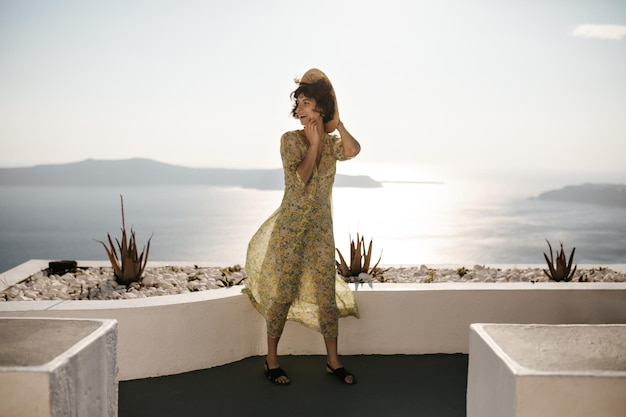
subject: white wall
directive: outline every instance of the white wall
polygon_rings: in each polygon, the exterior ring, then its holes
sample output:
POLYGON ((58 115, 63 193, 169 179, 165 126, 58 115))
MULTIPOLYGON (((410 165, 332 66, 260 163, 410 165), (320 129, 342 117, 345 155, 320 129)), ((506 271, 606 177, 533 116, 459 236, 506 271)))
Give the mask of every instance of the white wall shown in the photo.
MULTIPOLYGON (((509 284, 445 283, 441 284, 374 284, 374 288, 359 287, 355 294, 361 313, 361 319, 349 318, 340 320, 339 348, 342 354, 394 354, 469 353, 469 327, 471 323, 526 323, 565 324, 626 323, 626 283, 513 283, 509 284)), ((0 317, 25 317, 111 318, 118 321, 118 344, 119 380, 126 380, 179 373, 221 365, 251 356, 264 354, 266 341, 264 321, 241 292, 241 286, 188 294, 132 300, 100 301, 38 301, 0 302, 0 317)), ((280 354, 324 354, 324 345, 320 335, 291 321, 286 327, 280 346, 280 354)))

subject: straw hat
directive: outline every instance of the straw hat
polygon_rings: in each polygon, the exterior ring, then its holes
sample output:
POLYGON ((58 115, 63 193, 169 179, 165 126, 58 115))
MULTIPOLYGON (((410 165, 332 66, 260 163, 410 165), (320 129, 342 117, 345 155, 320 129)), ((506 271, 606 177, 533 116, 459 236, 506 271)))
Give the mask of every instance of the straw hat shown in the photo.
POLYGON ((336 97, 335 92, 329 79, 320 69, 312 68, 303 75, 299 81, 299 83, 312 83, 319 79, 323 79, 327 82, 331 89, 331 94, 335 104, 335 111, 332 119, 324 124, 324 129, 326 133, 330 133, 334 131, 337 127, 339 122, 339 117, 338 106, 336 97))

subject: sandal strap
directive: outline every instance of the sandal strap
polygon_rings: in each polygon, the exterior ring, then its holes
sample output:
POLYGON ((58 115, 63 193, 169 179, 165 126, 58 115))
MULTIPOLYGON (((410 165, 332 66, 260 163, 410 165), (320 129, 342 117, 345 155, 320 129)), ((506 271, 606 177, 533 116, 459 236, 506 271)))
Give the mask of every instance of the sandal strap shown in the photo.
POLYGON ((328 369, 332 371, 332 374, 339 378, 342 382, 347 383, 346 380, 347 377, 350 376, 353 378, 353 385, 356 381, 356 377, 351 373, 344 367, 342 367, 334 369, 328 364, 327 365, 328 369))
POLYGON ((266 371, 266 375, 269 380, 275 381, 282 376, 288 377, 286 373, 282 368, 278 367, 278 368, 269 369, 266 371))

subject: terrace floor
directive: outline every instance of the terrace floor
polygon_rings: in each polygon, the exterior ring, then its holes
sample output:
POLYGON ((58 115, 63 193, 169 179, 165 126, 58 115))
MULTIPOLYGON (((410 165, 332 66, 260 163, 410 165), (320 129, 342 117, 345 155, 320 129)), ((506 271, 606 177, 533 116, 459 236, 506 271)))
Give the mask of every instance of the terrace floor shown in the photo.
POLYGON ((324 356, 282 356, 281 365, 288 373, 292 382, 289 386, 277 386, 264 379, 263 370, 264 357, 253 357, 219 367, 176 375, 119 382, 119 417, 149 417, 242 416, 318 416, 443 417, 465 417, 468 355, 462 354, 435 354, 431 355, 359 355, 342 357, 343 364, 357 376, 359 382, 352 387, 325 373, 324 356))

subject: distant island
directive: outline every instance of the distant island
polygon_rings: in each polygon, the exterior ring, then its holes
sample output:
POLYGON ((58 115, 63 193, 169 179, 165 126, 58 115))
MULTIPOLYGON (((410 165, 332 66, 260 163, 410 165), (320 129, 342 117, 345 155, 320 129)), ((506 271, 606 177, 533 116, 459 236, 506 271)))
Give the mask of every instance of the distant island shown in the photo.
MULTIPOLYGON (((0 168, 0 186, 119 186, 194 185, 229 186, 267 190, 283 189, 283 169, 239 169, 217 168, 191 168, 167 164, 148 159, 135 158, 124 160, 96 160, 90 159, 79 162, 64 164, 14 168, 0 168)), ((382 184, 368 176, 357 176, 337 174, 335 180, 335 187, 380 188, 382 184)))
POLYGON ((551 190, 542 193, 536 198, 540 200, 548 200, 568 202, 595 204, 601 205, 626 207, 626 185, 614 184, 583 184, 581 185, 570 185, 558 190, 551 190))

